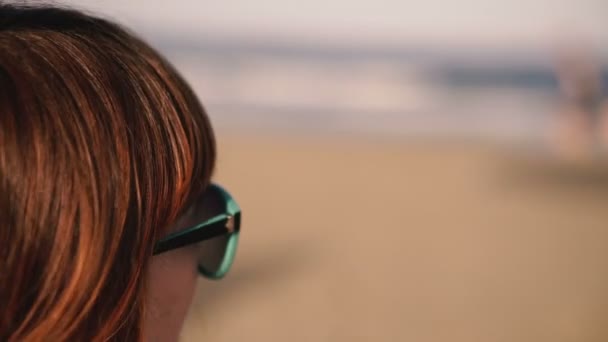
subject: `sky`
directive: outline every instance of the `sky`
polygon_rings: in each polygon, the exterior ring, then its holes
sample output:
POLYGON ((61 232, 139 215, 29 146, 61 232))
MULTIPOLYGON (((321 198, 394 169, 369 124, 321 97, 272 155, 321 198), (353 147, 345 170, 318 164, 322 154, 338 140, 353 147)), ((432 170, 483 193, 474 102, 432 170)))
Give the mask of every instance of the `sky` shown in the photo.
POLYGON ((608 44, 608 1, 604 0, 426 0, 422 1, 400 0, 282 0, 169 0, 64 0, 63 3, 93 10, 121 21, 141 32, 172 32, 184 35, 208 34, 242 36, 257 36, 273 39, 303 39, 347 42, 418 42, 457 43, 468 42, 484 44, 533 44, 557 39, 565 32, 573 32, 568 39, 583 37, 591 43, 602 48, 608 44))

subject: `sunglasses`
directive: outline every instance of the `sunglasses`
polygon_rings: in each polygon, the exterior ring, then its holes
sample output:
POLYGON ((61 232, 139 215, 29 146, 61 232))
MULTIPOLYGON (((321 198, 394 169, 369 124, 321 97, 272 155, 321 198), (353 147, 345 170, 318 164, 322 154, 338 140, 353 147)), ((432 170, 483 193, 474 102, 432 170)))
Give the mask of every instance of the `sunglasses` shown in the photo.
POLYGON ((198 255, 198 270, 201 275, 211 279, 221 279, 229 270, 233 264, 239 237, 241 218, 241 211, 238 205, 229 193, 221 187, 212 183, 206 190, 193 204, 177 223, 178 230, 156 243, 154 250, 154 255, 159 254, 182 247, 196 244, 198 255))

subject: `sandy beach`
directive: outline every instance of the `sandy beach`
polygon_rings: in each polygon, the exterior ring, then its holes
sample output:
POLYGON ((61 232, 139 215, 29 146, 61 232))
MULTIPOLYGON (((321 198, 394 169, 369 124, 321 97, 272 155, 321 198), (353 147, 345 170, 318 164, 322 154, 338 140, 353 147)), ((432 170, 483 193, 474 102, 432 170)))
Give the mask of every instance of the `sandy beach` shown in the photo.
POLYGON ((217 181, 227 186, 240 202, 245 216, 239 254, 232 272, 223 282, 200 281, 199 290, 182 341, 351 341, 463 341, 598 342, 608 340, 608 168, 600 165, 569 166, 547 160, 526 159, 503 148, 461 143, 387 142, 350 138, 345 139, 242 136, 220 132, 217 181))

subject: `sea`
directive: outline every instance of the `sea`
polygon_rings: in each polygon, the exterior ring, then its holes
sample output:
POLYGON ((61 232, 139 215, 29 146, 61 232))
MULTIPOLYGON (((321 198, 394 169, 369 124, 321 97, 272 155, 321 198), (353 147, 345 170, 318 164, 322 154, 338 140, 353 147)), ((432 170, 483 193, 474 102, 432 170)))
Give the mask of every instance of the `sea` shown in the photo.
MULTIPOLYGON (((258 132, 286 132, 290 134, 333 134, 366 135, 382 137, 480 137, 521 141, 541 139, 564 106, 554 68, 555 57, 548 51, 505 47, 489 49, 463 49, 421 45, 381 46, 300 43, 296 40, 277 42, 262 40, 205 38, 189 39, 158 37, 152 43, 166 55, 196 91, 215 125, 221 128, 247 130, 258 132)), ((603 84, 608 85, 608 64, 599 67, 603 84)))

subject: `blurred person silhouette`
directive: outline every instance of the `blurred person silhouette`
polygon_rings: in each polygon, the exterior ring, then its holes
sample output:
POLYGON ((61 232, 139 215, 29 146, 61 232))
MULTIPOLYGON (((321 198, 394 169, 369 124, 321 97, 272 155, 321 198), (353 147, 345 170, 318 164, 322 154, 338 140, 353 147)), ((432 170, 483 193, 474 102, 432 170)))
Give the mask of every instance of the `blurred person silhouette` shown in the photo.
POLYGON ((608 141, 608 122, 605 103, 603 97, 603 90, 601 69, 593 57, 591 49, 579 44, 573 45, 563 49, 558 58, 556 71, 559 88, 564 103, 562 112, 559 118, 558 130, 559 148, 565 157, 577 159, 582 158, 595 157, 606 148, 608 141))
POLYGON ((74 10, 43 5, 37 6, 10 4, 0 4, 0 341, 176 341, 193 295, 198 273, 210 278, 221 278, 230 268, 235 252, 240 224, 240 210, 228 193, 210 182, 216 157, 214 134, 207 115, 192 90, 174 68, 148 44, 112 22, 74 10))

